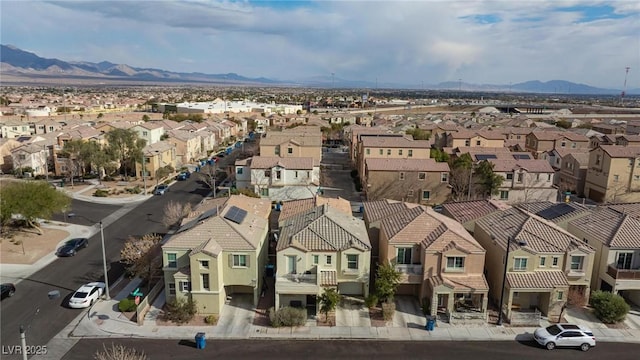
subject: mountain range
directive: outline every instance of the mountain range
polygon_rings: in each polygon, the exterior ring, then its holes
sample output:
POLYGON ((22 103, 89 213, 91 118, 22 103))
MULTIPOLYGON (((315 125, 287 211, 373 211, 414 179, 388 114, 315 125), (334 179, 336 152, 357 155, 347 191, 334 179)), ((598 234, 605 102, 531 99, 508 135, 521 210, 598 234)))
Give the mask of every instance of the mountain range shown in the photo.
MULTIPOLYGON (((620 90, 599 88, 562 80, 543 82, 535 80, 508 85, 490 84, 473 84, 453 81, 427 85, 420 87, 396 83, 375 84, 367 81, 356 81, 325 76, 293 80, 277 80, 265 78, 248 78, 235 73, 219 74, 206 74, 197 72, 187 73, 150 68, 141 68, 104 61, 97 63, 82 61, 76 62, 45 58, 10 45, 0 45, 0 69, 3 76, 10 83, 31 82, 42 80, 54 80, 58 83, 81 81, 89 81, 101 84, 120 82, 186 83, 257 86, 288 86, 328 88, 361 88, 365 89, 380 88, 446 90, 529 93, 604 95, 620 95, 620 90)), ((640 95, 640 89, 629 89, 627 95, 640 95)))

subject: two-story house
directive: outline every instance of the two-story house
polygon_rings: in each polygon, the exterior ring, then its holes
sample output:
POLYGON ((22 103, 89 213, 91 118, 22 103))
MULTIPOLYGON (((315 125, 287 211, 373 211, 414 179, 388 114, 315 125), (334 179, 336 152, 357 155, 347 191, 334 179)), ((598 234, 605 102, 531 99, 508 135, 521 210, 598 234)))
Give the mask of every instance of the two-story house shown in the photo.
POLYGON ((512 208, 492 213, 476 221, 474 231, 474 236, 486 251, 486 276, 491 290, 490 295, 497 305, 502 301, 502 310, 511 324, 522 324, 537 325, 541 314, 556 321, 568 300, 583 303, 588 301, 595 250, 580 239, 550 221, 519 208, 512 208))
POLYGON ((314 197, 318 191, 320 183, 320 164, 310 157, 295 157, 285 158, 270 156, 258 156, 241 160, 235 160, 235 171, 236 187, 240 189, 250 189, 261 196, 281 201, 314 197))
POLYGON ((567 230, 591 246, 595 248, 595 264, 591 278, 591 288, 595 290, 599 289, 616 293, 633 303, 640 306, 640 212, 630 214, 625 208, 634 207, 638 208, 637 204, 621 204, 609 207, 600 207, 591 211, 589 215, 570 221, 567 230))
POLYGON ((357 167, 359 175, 362 177, 365 173, 366 160, 372 158, 405 159, 430 159, 431 142, 427 140, 414 140, 409 134, 401 137, 393 136, 361 136, 358 148, 358 152, 357 167))
POLYGON ((552 201, 558 197, 557 188, 553 185, 554 171, 546 160, 503 158, 492 159, 487 160, 494 165, 493 171, 504 178, 503 182, 498 189, 498 193, 490 195, 494 199, 498 199, 510 203, 547 200, 552 201))
POLYGON ((317 311, 317 297, 327 288, 335 288, 340 294, 366 297, 369 293, 371 247, 364 222, 337 208, 324 204, 289 217, 279 223, 280 233, 276 244, 277 270, 275 288, 275 308, 284 306, 305 307, 313 314, 317 311))
POLYGON ((25 168, 31 168, 34 172, 30 175, 45 175, 47 172, 49 149, 43 142, 37 142, 19 146, 12 149, 11 152, 11 161, 14 170, 20 169, 21 175, 25 170, 25 168))
POLYGON ((195 161, 206 155, 202 149, 202 142, 199 133, 195 132, 190 132, 182 130, 172 130, 168 132, 169 136, 167 140, 175 146, 177 160, 176 162, 178 167, 182 166, 195 161))
POLYGON ((590 153, 585 185, 585 196, 597 202, 616 202, 620 201, 631 202, 640 200, 640 146, 630 146, 602 145, 591 150, 590 153))
POLYGON ((151 121, 136 125, 130 128, 138 134, 138 138, 146 140, 146 144, 149 145, 153 144, 161 140, 162 136, 165 132, 163 124, 154 121, 151 121))
POLYGON ((533 154, 536 159, 540 158, 541 154, 545 152, 550 151, 556 148, 579 149, 584 148, 588 148, 589 144, 589 139, 584 135, 568 131, 561 132, 557 131, 543 131, 533 131, 526 135, 525 149, 533 154))
POLYGON ((322 136, 320 127, 314 126, 299 126, 292 129, 286 129, 280 132, 276 131, 268 132, 265 137, 260 140, 260 155, 267 157, 275 157, 287 158, 298 157, 300 158, 309 157, 320 163, 322 156, 322 136))
POLYGON ((566 155, 562 158, 562 167, 557 174, 558 180, 558 186, 560 193, 570 192, 582 197, 584 194, 584 190, 589 160, 589 151, 581 152, 575 151, 577 152, 572 152, 566 155))
POLYGON ((29 124, 18 120, 9 120, 0 125, 1 138, 10 138, 14 139, 22 136, 26 136, 31 135, 32 132, 29 124))
POLYGON ((496 131, 484 131, 464 130, 460 129, 460 130, 448 133, 447 138, 446 147, 454 148, 459 147, 482 147, 499 148, 504 147, 505 141, 504 135, 500 132, 496 131))
POLYGON ((236 296, 245 296, 250 298, 254 306, 257 304, 264 281, 264 271, 268 258, 268 247, 266 243, 268 232, 268 218, 271 208, 270 201, 238 195, 234 195, 229 198, 210 199, 184 219, 179 230, 162 245, 163 267, 165 287, 165 294, 167 301, 179 298, 190 298, 195 301, 199 314, 219 314, 226 302, 236 296))
MULTIPOLYGON (((400 206, 396 203, 381 200, 367 203, 364 212, 371 211, 373 216, 366 215, 369 221, 379 216, 379 226, 379 263, 390 263, 402 274, 397 293, 415 296, 430 309, 430 315, 439 315, 451 322, 457 321, 456 317, 460 312, 476 313, 475 319, 483 323, 487 320, 487 296, 489 289, 483 274, 485 250, 479 244, 464 228, 460 223, 436 212, 430 207, 411 205, 400 206)), ((464 316, 469 321, 471 316, 464 316)))
POLYGON ((444 202, 449 198, 451 191, 449 184, 449 165, 445 162, 437 162, 432 159, 420 159, 366 158, 364 175, 361 180, 368 200, 376 200, 385 198, 423 204, 439 204, 444 202))
MULTIPOLYGON (((144 147, 143 151, 145 164, 144 165, 145 176, 150 179, 154 179, 158 182, 159 169, 164 168, 169 168, 176 169, 176 150, 174 145, 167 141, 159 141, 144 147)), ((136 173, 142 175, 142 165, 138 162, 135 163, 136 173)))

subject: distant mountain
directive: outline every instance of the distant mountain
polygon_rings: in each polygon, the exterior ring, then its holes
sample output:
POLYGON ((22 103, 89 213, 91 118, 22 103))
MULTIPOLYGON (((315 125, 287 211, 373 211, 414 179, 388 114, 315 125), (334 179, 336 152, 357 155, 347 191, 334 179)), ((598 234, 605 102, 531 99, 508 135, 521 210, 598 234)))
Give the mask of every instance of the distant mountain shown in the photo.
MULTIPOLYGON (((265 78, 248 78, 235 73, 221 74, 183 73, 151 68, 140 68, 104 61, 98 63, 86 62, 69 62, 57 59, 47 59, 10 45, 0 45, 0 68, 5 79, 10 75, 14 82, 28 79, 31 83, 35 79, 56 79, 57 83, 81 79, 103 82, 114 81, 142 81, 164 83, 203 83, 233 85, 260 85, 332 88, 391 89, 413 89, 479 91, 558 94, 579 94, 620 95, 620 90, 598 88, 583 84, 579 84, 561 80, 554 80, 546 82, 530 81, 509 85, 485 84, 472 84, 452 81, 418 87, 397 83, 382 83, 342 79, 331 76, 319 76, 295 80, 282 81, 265 78)), ((627 95, 640 95, 640 89, 628 89, 627 95)))

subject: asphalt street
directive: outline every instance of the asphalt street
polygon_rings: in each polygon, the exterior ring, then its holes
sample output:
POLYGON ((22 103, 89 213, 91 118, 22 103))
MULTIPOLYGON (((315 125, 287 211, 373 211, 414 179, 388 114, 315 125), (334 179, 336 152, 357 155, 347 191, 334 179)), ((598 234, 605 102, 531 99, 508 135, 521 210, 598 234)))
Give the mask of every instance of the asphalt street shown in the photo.
POLYGON ((98 351, 113 344, 126 346, 144 352, 149 360, 168 359, 173 360, 207 358, 240 360, 245 359, 385 359, 416 359, 443 360, 462 359, 485 360, 537 360, 544 359, 555 360, 600 360, 606 358, 621 360, 636 360, 640 349, 640 345, 624 343, 600 343, 594 348, 587 352, 571 349, 558 349, 551 351, 541 348, 534 341, 488 342, 469 341, 465 342, 449 342, 439 341, 417 342, 365 340, 361 341, 341 340, 312 340, 308 341, 294 340, 207 340, 205 349, 196 349, 193 340, 176 341, 172 340, 125 339, 86 339, 79 341, 63 359, 67 360, 82 360, 90 358, 98 351))
MULTIPOLYGON (((2 301, 0 315, 1 326, 0 345, 5 346, 20 345, 19 328, 23 324, 26 328, 27 345, 44 346, 82 311, 65 307, 69 298, 78 287, 86 282, 103 280, 101 242, 99 233, 89 239, 89 246, 81 251, 74 257, 60 258, 18 284, 16 294, 12 298, 2 301), (50 301, 47 295, 50 290, 60 290, 61 297, 50 301)), ((167 194, 160 196, 152 196, 143 203, 123 205, 132 208, 129 212, 104 228, 105 246, 109 269, 109 279, 111 284, 121 276, 124 270, 119 261, 119 253, 125 241, 131 236, 139 236, 150 233, 166 233, 167 229, 162 223, 162 214, 165 204, 171 201, 190 202, 193 206, 211 191, 193 176, 189 180, 175 183, 167 194)), ((67 221, 90 226, 105 218, 114 212, 120 210, 121 206, 90 203, 73 200, 71 212, 76 213, 76 217, 67 217, 67 221)), ((65 214, 56 214, 54 218, 58 220, 64 220, 65 214)), ((3 359, 20 358, 2 354, 3 359)))

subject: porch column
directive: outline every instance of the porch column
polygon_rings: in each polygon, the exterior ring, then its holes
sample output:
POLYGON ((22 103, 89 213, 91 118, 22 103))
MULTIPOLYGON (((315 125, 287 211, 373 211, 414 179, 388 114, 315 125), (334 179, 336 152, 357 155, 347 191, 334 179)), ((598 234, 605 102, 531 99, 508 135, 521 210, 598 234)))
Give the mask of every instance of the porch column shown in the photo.
POLYGON ((436 293, 434 293, 431 299, 431 316, 437 316, 438 304, 438 294, 436 293))
POLYGON ((487 311, 488 305, 488 298, 487 294, 483 294, 482 299, 482 311, 485 312, 487 311))
POLYGON ((275 310, 278 310, 280 308, 279 303, 279 293, 276 292, 275 295, 275 310))

